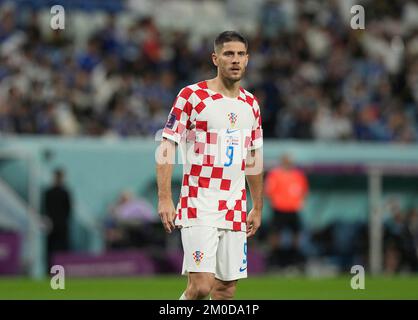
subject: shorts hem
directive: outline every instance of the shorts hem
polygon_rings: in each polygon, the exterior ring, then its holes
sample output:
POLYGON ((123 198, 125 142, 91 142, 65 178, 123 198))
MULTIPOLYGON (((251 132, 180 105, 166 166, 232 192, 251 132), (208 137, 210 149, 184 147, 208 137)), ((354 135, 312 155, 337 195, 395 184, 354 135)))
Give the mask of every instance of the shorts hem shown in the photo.
POLYGON ((198 269, 200 270, 186 270, 182 271, 181 275, 189 275, 187 274, 191 272, 194 273, 211 273, 215 275, 217 273, 212 270, 202 269, 198 269))
POLYGON ((246 227, 244 227, 240 230, 235 230, 230 226, 226 224, 217 222, 209 223, 204 223, 196 221, 190 222, 192 221, 182 222, 184 221, 179 221, 174 224, 181 229, 183 228, 194 227, 209 227, 237 232, 246 232, 246 227))
POLYGON ((215 278, 222 281, 232 281, 242 279, 248 278, 248 275, 246 274, 241 274, 230 276, 222 277, 218 275, 215 274, 215 278))

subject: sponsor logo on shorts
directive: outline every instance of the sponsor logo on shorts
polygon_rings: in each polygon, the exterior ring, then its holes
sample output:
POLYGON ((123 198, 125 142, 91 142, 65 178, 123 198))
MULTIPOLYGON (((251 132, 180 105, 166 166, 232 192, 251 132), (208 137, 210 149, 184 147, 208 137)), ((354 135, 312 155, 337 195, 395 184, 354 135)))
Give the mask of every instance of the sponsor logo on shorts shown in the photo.
POLYGON ((198 250, 194 252, 193 255, 194 260, 197 265, 201 265, 200 264, 203 258, 204 254, 204 253, 198 250))

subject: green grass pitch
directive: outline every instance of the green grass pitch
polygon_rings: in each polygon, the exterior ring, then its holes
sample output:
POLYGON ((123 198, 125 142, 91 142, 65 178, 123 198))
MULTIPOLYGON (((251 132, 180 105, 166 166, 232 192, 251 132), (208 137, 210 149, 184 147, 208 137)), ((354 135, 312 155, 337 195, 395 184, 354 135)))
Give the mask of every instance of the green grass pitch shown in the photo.
MULTIPOLYGON (((331 300, 340 299, 355 299, 359 300, 368 299, 418 299, 418 276, 371 277, 365 278, 365 290, 353 290, 350 285, 350 277, 326 278, 312 279, 301 277, 263 276, 253 276, 238 283, 236 299, 249 300, 266 299, 270 300, 311 299, 331 300)), ((21 278, 0 278, 0 299, 70 299, 86 299, 101 300, 105 299, 142 300, 177 300, 186 286, 186 278, 181 276, 157 276, 155 277, 116 278, 100 278, 94 279, 66 278, 64 290, 51 290, 49 279, 37 281, 21 278)))

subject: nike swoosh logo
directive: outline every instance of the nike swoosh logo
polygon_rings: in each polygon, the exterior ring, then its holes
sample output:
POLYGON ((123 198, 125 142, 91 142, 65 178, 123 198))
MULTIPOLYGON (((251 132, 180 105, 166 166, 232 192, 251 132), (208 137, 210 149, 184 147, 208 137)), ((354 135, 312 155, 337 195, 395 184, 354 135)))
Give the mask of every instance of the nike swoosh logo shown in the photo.
POLYGON ((240 129, 232 130, 227 129, 226 132, 229 134, 237 131, 240 129))
POLYGON ((248 268, 246 267, 244 268, 240 267, 239 271, 242 272, 246 270, 248 268))

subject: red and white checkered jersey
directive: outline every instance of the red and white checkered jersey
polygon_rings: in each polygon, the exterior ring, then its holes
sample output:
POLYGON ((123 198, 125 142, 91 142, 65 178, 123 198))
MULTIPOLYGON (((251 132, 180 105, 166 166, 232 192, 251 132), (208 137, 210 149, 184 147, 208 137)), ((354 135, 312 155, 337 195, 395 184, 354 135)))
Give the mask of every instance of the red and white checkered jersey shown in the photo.
POLYGON ((183 166, 183 177, 175 224, 182 226, 203 225, 239 231, 246 231, 246 215, 245 161, 248 150, 253 150, 261 147, 263 143, 260 110, 257 100, 251 93, 241 88, 239 98, 230 98, 208 89, 206 80, 183 88, 179 93, 173 105, 165 127, 162 136, 177 143, 182 156, 183 166))

